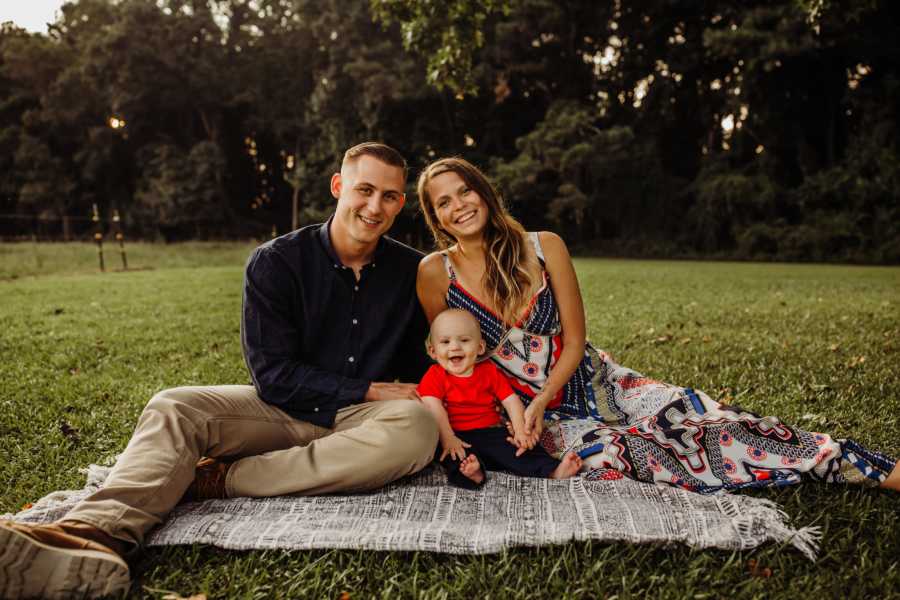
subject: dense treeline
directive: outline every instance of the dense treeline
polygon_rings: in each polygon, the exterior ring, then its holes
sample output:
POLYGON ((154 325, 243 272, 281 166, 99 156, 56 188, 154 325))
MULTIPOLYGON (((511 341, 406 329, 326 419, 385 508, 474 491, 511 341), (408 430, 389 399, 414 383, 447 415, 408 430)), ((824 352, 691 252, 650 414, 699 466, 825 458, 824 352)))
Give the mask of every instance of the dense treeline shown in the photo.
MULTIPOLYGON (((805 260, 900 262, 900 164, 897 129, 900 118, 900 27, 886 0, 730 0, 670 2, 511 0, 123 0, 80 0, 66 5, 48 35, 29 34, 7 23, 0 30, 0 213, 57 217, 119 210, 129 230, 148 237, 233 236, 288 229, 296 212, 300 225, 322 218, 332 206, 326 183, 343 148, 363 139, 381 139, 401 150, 416 168, 437 155, 460 154, 489 169, 526 227, 555 229, 580 249, 631 255, 706 255, 805 260)), ((427 244, 412 201, 397 225, 399 237, 427 244)))

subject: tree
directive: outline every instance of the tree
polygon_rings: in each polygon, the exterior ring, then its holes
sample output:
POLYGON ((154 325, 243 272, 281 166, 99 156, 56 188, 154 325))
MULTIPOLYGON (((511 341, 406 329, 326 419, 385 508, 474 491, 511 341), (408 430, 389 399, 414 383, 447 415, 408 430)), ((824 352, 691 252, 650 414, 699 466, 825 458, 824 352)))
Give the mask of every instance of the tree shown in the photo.
MULTIPOLYGON (((899 23, 885 0, 811 0, 672 2, 510 0, 427 2, 392 0, 81 0, 67 4, 48 35, 31 35, 7 25, 0 32, 0 200, 6 210, 51 215, 87 212, 91 204, 178 222, 175 233, 191 230, 180 211, 190 211, 216 230, 258 235, 325 218, 332 208, 327 182, 345 148, 368 138, 386 141, 410 158, 413 169, 439 156, 461 155, 492 171, 517 214, 532 229, 552 225, 576 245, 630 251, 723 252, 733 255, 895 260, 895 216, 900 43, 894 33, 899 23), (185 165, 205 180, 192 182, 185 165)), ((397 220, 394 233, 408 240, 421 240, 423 229, 412 201, 397 220)))
POLYGON ((146 166, 136 193, 136 210, 139 216, 150 222, 157 224, 159 230, 167 241, 213 233, 225 222, 215 186, 207 184, 219 177, 226 163, 219 147, 211 141, 198 142, 187 154, 175 145, 163 144, 148 146, 142 149, 140 159, 146 166))
POLYGON ((4 134, 16 145, 7 156, 14 166, 15 180, 7 180, 8 190, 17 196, 18 205, 49 219, 62 219, 73 212, 86 212, 74 160, 79 144, 79 126, 91 106, 91 94, 85 94, 66 76, 67 52, 57 41, 38 35, 26 35, 14 32, 3 40, 3 77, 13 91, 6 104, 8 119, 19 109, 19 123, 7 125, 4 134))
POLYGON ((25 31, 8 23, 0 24, 0 150, 0 212, 12 213, 17 203, 20 177, 15 168, 15 149, 19 147, 22 130, 21 116, 25 111, 35 108, 39 101, 33 89, 16 80, 14 74, 9 72, 7 64, 10 59, 15 60, 15 49, 27 43, 28 35, 25 31))
POLYGON ((474 94, 478 89, 473 77, 474 56, 476 51, 484 46, 486 24, 493 15, 509 14, 511 2, 507 0, 449 0, 442 2, 422 2, 415 0, 371 0, 371 9, 376 19, 387 25, 399 22, 404 48, 428 57, 426 81, 440 90, 447 89, 457 95, 474 94))

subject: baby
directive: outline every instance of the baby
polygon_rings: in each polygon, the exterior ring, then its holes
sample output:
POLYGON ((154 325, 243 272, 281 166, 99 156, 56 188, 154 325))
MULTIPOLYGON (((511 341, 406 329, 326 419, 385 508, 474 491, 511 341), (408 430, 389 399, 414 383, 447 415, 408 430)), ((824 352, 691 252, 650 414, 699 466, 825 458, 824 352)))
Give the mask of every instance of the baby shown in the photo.
POLYGON ((507 470, 518 475, 561 479, 573 477, 582 466, 581 458, 573 452, 566 454, 561 461, 553 458, 538 444, 536 434, 527 435, 524 430, 524 406, 508 382, 489 359, 476 364, 476 358, 485 352, 485 343, 474 315, 459 309, 449 309, 440 313, 433 321, 427 344, 429 355, 438 363, 429 369, 416 388, 423 402, 433 413, 439 426, 442 450, 440 461, 447 471, 449 480, 456 485, 472 489, 481 486, 486 479, 485 470, 507 470), (512 436, 500 425, 501 420, 495 406, 495 399, 500 399, 512 424, 512 436))

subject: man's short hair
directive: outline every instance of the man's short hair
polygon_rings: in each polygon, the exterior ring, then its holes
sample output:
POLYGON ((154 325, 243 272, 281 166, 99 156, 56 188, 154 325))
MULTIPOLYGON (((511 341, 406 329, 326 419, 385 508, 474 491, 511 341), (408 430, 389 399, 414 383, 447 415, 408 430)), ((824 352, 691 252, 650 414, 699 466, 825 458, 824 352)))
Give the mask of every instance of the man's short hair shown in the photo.
POLYGON ((408 169, 406 161, 398 151, 391 147, 378 142, 365 142, 356 145, 347 150, 344 155, 342 162, 342 166, 351 161, 354 161, 365 155, 371 156, 386 164, 401 168, 403 172, 404 181, 407 177, 408 169))

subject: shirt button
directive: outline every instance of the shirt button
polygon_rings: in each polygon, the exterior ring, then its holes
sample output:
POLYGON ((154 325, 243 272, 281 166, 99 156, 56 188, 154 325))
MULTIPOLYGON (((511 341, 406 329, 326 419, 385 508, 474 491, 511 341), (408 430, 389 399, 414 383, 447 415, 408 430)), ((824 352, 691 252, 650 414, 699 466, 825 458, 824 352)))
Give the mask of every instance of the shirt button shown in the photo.
POLYGON ((359 286, 357 285, 355 286, 354 287, 354 291, 359 291, 359 286))
POLYGON ((339 265, 338 264, 334 264, 334 268, 337 268, 335 269, 339 268, 339 265))
POLYGON ((313 410, 315 411, 313 412, 319 412, 319 408, 317 407, 316 406, 313 410))
POLYGON ((351 355, 348 359, 349 362, 353 363, 355 360, 356 359, 352 356, 351 355))
POLYGON ((357 325, 358 324, 358 320, 354 318, 353 320, 352 318, 352 323, 353 325, 357 325))

